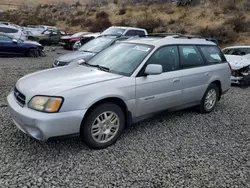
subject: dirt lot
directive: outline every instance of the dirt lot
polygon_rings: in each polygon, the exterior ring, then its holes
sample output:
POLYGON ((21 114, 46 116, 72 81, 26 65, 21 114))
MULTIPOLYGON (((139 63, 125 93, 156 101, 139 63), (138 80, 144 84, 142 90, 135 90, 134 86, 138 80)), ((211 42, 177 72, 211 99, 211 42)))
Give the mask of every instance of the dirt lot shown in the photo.
POLYGON ((47 57, 39 58, 0 58, 0 160, 0 187, 82 187, 191 187, 250 187, 250 102, 250 88, 244 89, 233 87, 222 99, 213 113, 205 115, 199 114, 191 110, 186 110, 172 113, 168 113, 140 123, 127 129, 115 145, 103 150, 89 150, 79 138, 43 143, 30 138, 19 131, 12 122, 6 106, 6 97, 8 93, 14 86, 16 81, 25 74, 50 67, 55 58, 65 51, 59 49, 54 52, 48 52, 47 57))

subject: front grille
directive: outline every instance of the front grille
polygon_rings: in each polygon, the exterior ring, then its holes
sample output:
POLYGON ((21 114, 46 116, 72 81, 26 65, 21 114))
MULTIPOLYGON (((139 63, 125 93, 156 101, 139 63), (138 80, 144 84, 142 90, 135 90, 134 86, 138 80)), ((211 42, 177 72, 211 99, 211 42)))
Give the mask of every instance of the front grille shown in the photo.
POLYGON ((20 105, 23 106, 25 105, 25 101, 26 99, 25 95, 23 95, 15 86, 14 90, 14 94, 15 98, 20 105))

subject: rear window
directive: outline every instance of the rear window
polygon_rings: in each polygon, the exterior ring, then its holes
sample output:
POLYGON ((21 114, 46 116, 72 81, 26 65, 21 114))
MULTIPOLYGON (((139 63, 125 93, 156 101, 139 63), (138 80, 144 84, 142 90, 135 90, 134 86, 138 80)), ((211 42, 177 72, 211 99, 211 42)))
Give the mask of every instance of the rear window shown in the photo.
POLYGON ((221 52, 218 48, 217 46, 201 46, 199 47, 202 53, 205 58, 207 63, 212 64, 221 63, 223 62, 223 58, 221 52))
POLYGON ((135 36, 136 34, 135 30, 131 30, 127 31, 128 32, 124 35, 129 36, 135 36))
POLYGON ((136 35, 141 36, 141 37, 146 36, 145 32, 140 30, 137 30, 136 33, 136 35))

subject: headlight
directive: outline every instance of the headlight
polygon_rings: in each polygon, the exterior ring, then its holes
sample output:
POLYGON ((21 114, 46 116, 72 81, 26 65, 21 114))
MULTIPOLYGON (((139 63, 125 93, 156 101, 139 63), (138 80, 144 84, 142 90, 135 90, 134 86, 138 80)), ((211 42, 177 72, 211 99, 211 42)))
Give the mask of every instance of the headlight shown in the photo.
POLYGON ((61 107, 63 102, 63 98, 61 97, 56 97, 40 96, 36 96, 32 98, 28 104, 28 107, 35 110, 43 112, 52 113, 58 112, 59 111, 61 107))

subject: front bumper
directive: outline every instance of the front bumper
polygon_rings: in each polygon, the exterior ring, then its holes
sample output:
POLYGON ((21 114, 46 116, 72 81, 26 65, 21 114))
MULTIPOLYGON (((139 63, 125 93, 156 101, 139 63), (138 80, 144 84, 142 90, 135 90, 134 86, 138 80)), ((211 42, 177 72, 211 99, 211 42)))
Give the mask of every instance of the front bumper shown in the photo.
POLYGON ((250 86, 250 75, 245 75, 247 76, 242 76, 234 77, 236 76, 231 76, 231 83, 234 84, 239 84, 245 86, 250 86))
POLYGON ((7 98, 9 111, 14 122, 18 129, 32 137, 38 140, 46 141, 50 138, 57 137, 79 133, 82 120, 87 110, 81 110, 65 112, 53 113, 45 113, 32 110, 25 106, 21 107, 15 100, 13 92, 11 92, 7 98))

